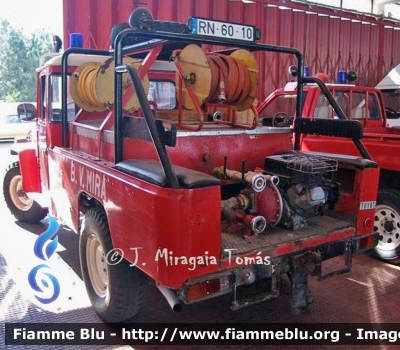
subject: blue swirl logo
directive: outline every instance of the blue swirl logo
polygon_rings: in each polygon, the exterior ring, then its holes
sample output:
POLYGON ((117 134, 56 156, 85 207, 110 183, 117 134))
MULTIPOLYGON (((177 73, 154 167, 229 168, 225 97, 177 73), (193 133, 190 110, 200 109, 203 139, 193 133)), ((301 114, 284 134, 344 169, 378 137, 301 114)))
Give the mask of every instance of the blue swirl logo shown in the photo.
MULTIPOLYGON (((45 272, 42 270, 50 270, 49 266, 45 264, 40 264, 33 268, 28 275, 28 281, 33 290, 39 293, 43 293, 51 288, 53 292, 50 298, 43 298, 36 295, 35 296, 38 301, 44 304, 48 304, 57 299, 60 293, 60 286, 56 277, 49 272, 45 272)), ((52 241, 51 239, 57 232, 59 228, 59 224, 54 217, 48 215, 49 224, 48 229, 39 236, 35 242, 34 247, 34 254, 40 259, 45 261, 49 260, 56 250, 58 243, 58 235, 52 241), (51 241, 50 242, 46 244, 47 241, 51 241)))

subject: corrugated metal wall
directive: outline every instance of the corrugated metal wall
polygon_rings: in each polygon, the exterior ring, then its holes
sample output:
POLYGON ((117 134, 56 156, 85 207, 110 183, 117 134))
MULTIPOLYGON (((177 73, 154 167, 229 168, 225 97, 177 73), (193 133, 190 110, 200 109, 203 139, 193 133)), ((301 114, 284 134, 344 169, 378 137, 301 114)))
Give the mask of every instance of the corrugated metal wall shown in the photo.
MULTIPOLYGON (((291 8, 282 7, 278 0, 258 0, 252 4, 247 4, 240 1, 216 0, 64 0, 64 19, 65 47, 69 46, 69 33, 78 32, 84 34, 84 43, 86 47, 105 49, 110 47, 109 31, 114 24, 127 21, 131 12, 138 7, 147 7, 152 13, 155 19, 176 21, 185 23, 190 16, 204 17, 256 25, 262 30, 262 42, 298 48, 305 56, 305 61, 313 74, 323 71, 334 79, 338 70, 355 69, 359 75, 358 84, 375 86, 389 70, 400 62, 400 23, 354 13, 349 13, 340 10, 289 2, 285 5, 291 8)), ((293 62, 288 57, 266 54, 266 56, 257 55, 263 78, 258 97, 263 98, 275 88, 283 86, 288 79, 287 69, 293 62)))

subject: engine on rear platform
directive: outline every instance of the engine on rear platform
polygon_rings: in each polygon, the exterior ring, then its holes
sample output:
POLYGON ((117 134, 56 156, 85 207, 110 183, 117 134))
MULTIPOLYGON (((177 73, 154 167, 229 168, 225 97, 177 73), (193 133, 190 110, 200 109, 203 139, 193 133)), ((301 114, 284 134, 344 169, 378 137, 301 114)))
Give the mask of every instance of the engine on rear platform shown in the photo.
POLYGON ((314 216, 321 215, 326 204, 332 204, 338 199, 338 183, 334 181, 333 174, 337 169, 338 165, 336 160, 325 157, 297 152, 269 156, 265 158, 264 170, 244 173, 222 167, 214 169, 214 175, 221 179, 229 179, 236 183, 244 184, 239 193, 228 197, 223 193, 223 200, 221 206, 223 219, 231 225, 240 224, 246 226, 248 235, 261 233, 269 226, 280 226, 295 230, 307 226, 307 218, 314 216))
POLYGON ((332 173, 337 170, 337 161, 329 158, 319 156, 307 155, 300 153, 289 153, 267 157, 265 161, 264 172, 274 174, 280 178, 280 184, 279 189, 282 195, 283 205, 283 212, 279 224, 285 227, 299 228, 307 225, 306 218, 310 216, 320 215, 327 201, 332 202, 337 199, 338 185, 332 178, 332 173))

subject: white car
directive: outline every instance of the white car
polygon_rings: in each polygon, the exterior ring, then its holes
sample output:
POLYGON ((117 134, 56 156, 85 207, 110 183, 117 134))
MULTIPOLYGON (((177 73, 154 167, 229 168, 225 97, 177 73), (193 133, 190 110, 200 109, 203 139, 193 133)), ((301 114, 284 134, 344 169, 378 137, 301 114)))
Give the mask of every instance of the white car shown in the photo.
POLYGON ((17 138, 22 138, 27 137, 30 132, 35 128, 35 120, 29 120, 29 121, 21 119, 18 114, 8 115, 0 116, 0 141, 13 141, 17 138))

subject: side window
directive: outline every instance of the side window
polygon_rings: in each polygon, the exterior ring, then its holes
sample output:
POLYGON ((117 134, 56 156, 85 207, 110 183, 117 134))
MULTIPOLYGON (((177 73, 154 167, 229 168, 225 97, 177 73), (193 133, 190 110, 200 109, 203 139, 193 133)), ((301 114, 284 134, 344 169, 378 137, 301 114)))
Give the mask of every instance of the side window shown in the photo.
POLYGON ((46 101, 46 76, 41 76, 40 79, 40 89, 41 93, 40 100, 41 105, 40 112, 40 119, 43 120, 45 119, 46 101))
POLYGON ((361 119, 366 118, 367 114, 366 103, 366 93, 364 92, 353 92, 352 99, 352 118, 355 119, 361 119))
MULTIPOLYGON (((290 116, 294 116, 296 111, 296 100, 297 94, 288 94, 286 95, 277 95, 267 104, 263 110, 259 112, 259 118, 272 118, 277 114, 290 116)), ((305 100, 306 93, 304 93, 304 98, 305 100)))
POLYGON ((334 96, 335 99, 339 106, 342 110, 346 116, 349 116, 349 106, 350 102, 348 93, 344 91, 335 91, 334 96))
POLYGON ((326 97, 322 92, 318 98, 316 106, 314 111, 314 115, 313 118, 321 118, 325 119, 328 118, 332 118, 333 114, 333 110, 329 102, 326 97))
POLYGON ((150 84, 148 94, 148 100, 156 103, 158 109, 174 109, 176 106, 176 99, 175 86, 172 82, 164 81, 151 81, 150 84))
MULTIPOLYGON (((50 99, 51 103, 50 120, 53 121, 61 121, 61 112, 62 90, 62 81, 61 76, 57 75, 52 75, 50 78, 50 99)), ((76 107, 69 90, 69 76, 68 78, 67 86, 68 88, 67 102, 68 114, 68 119, 69 121, 76 115, 75 111, 76 107)))
POLYGON ((21 123, 21 120, 18 115, 8 115, 6 118, 6 124, 10 124, 21 123))
POLYGON ((369 105, 368 103, 369 118, 372 119, 379 119, 379 115, 380 107, 377 96, 375 93, 369 93, 368 95, 368 99, 369 105))
POLYGON ((49 111, 49 115, 50 121, 61 121, 61 78, 60 76, 52 75, 50 78, 50 98, 51 110, 49 111))

